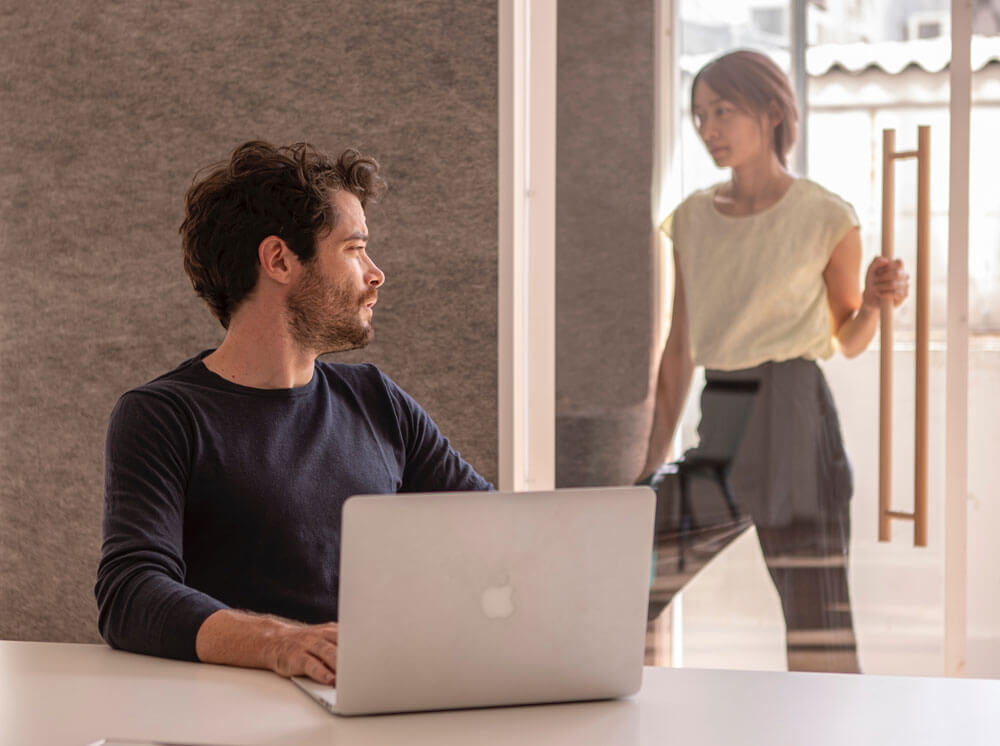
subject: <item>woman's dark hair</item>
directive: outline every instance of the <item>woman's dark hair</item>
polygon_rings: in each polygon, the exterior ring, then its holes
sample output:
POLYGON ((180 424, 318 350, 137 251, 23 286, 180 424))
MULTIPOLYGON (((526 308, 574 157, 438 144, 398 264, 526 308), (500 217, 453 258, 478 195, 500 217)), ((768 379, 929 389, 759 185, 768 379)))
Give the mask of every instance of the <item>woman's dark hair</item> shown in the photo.
POLYGON ((262 141, 250 141, 236 148, 229 162, 216 164, 198 172, 186 195, 186 215, 181 227, 184 267, 198 295, 206 301, 224 328, 228 328, 233 312, 255 287, 258 276, 258 247, 265 238, 273 235, 282 239, 302 262, 310 262, 315 256, 316 242, 334 228, 339 218, 331 198, 338 190, 347 190, 358 198, 363 208, 380 198, 386 187, 375 160, 349 148, 335 160, 305 142, 279 148, 262 141))
POLYGON ((731 102, 750 114, 766 114, 781 121, 774 127, 773 142, 775 152, 782 166, 787 167, 787 157, 796 139, 799 114, 792 88, 785 73, 766 55, 750 50, 738 50, 721 56, 705 65, 694 78, 691 89, 691 110, 694 111, 694 91, 698 82, 702 81, 723 99, 731 102))

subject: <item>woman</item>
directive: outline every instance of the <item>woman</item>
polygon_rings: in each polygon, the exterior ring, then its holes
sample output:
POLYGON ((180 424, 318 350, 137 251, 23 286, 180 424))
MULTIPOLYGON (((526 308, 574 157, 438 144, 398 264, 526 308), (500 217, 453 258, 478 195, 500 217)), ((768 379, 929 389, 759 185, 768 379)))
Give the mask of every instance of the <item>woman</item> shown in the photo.
MULTIPOLYGON (((693 81, 691 103, 695 127, 717 166, 731 169, 730 180, 690 195, 662 226, 673 242, 676 274, 672 322, 659 370, 655 412, 641 481, 648 481, 669 455, 670 445, 689 390, 694 366, 704 366, 708 382, 755 381, 758 390, 729 479, 739 505, 754 518, 767 564, 782 601, 787 631, 790 670, 858 670, 846 577, 852 480, 830 391, 816 360, 832 356, 836 347, 849 358, 866 349, 878 325, 882 298, 899 305, 908 294, 908 278, 900 262, 877 258, 866 268, 863 291, 859 282, 862 255, 858 217, 848 203, 815 183, 790 173, 786 159, 795 139, 798 112, 788 78, 767 56, 750 51, 735 51, 706 64, 693 81)), ((743 426, 715 406, 703 408, 699 432, 702 444, 726 439, 725 430, 743 426)))

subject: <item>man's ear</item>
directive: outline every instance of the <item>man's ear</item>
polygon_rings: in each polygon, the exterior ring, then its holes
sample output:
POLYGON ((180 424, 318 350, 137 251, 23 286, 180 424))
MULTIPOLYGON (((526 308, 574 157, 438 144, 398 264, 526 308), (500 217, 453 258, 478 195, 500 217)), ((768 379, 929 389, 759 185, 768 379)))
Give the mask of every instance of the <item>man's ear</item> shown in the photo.
POLYGON ((263 239, 258 248, 258 257, 262 275, 282 284, 288 284, 291 280, 293 269, 293 262, 297 259, 284 240, 274 235, 270 235, 263 239))

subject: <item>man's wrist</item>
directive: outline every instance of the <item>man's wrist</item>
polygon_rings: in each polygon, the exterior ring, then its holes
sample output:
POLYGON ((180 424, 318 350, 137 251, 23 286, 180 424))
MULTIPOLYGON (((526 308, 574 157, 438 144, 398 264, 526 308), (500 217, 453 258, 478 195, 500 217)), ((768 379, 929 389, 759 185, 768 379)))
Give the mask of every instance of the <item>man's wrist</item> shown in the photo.
POLYGON ((223 609, 209 616, 199 630, 196 640, 196 651, 200 661, 275 670, 280 648, 280 641, 285 633, 296 624, 271 615, 264 615, 230 609, 223 609))

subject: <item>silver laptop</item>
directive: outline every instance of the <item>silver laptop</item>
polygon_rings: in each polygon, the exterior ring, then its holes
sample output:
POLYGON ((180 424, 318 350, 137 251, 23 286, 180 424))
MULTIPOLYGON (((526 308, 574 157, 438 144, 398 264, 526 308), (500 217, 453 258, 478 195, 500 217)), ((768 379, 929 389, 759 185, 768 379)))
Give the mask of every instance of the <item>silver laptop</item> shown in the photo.
POLYGON ((653 535, 654 493, 644 486, 509 493, 481 492, 357 496, 348 500, 343 509, 336 689, 297 677, 295 683, 333 713, 349 715, 588 700, 627 696, 639 690, 642 672, 653 535))

